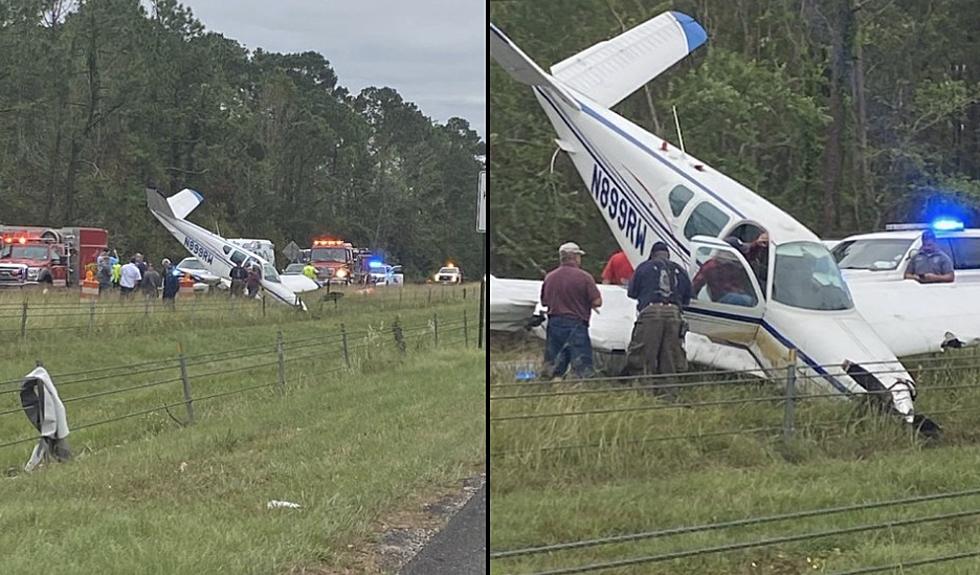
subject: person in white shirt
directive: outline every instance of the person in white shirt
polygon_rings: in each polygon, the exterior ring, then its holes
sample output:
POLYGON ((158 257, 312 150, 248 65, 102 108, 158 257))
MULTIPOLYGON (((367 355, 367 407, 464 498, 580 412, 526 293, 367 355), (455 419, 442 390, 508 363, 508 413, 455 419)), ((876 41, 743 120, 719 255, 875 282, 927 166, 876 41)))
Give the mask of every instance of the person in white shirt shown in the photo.
POLYGON ((136 258, 134 257, 120 269, 120 289, 123 297, 127 297, 134 291, 141 281, 142 275, 136 263, 136 258))

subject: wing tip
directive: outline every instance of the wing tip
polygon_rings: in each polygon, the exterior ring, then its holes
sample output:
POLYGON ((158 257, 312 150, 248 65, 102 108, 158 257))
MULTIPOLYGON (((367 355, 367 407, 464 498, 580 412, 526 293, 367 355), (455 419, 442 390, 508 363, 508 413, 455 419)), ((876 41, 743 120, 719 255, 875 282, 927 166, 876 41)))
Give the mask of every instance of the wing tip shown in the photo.
POLYGON ((674 18, 682 28, 686 38, 688 46, 688 53, 692 52, 707 41, 707 34, 703 27, 692 17, 679 11, 670 11, 674 18))

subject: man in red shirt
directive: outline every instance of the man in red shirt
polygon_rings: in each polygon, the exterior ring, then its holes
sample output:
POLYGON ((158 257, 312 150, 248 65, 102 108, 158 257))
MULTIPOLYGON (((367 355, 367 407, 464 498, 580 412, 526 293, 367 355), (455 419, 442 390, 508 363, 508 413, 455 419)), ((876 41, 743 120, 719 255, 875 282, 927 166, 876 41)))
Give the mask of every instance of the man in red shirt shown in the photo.
POLYGON ((628 258, 624 252, 620 250, 613 254, 607 263, 602 273, 602 279, 604 284, 628 285, 629 282, 633 275, 634 270, 628 258))
POLYGON ((563 377, 570 364, 577 377, 587 377, 593 374, 593 362, 589 326, 592 310, 602 306, 602 299, 595 282, 591 275, 580 268, 582 251, 576 243, 568 242, 559 247, 561 265, 546 275, 541 290, 541 303, 548 311, 545 363, 552 368, 552 377, 563 377))

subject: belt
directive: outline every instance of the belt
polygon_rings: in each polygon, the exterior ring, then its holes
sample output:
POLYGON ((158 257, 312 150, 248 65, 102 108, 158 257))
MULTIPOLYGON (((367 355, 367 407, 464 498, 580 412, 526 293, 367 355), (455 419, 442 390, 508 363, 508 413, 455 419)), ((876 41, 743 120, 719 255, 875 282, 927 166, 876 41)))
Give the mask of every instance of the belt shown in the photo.
POLYGON ((642 311, 648 307, 657 305, 665 307, 680 307, 672 302, 651 302, 639 309, 638 311, 642 311))

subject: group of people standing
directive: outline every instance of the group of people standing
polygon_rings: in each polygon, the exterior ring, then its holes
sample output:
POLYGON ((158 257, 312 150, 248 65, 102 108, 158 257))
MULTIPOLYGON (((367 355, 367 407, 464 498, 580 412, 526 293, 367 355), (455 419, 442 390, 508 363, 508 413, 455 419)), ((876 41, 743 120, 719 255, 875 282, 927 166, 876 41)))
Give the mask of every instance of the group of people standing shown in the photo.
MULTIPOLYGON (((668 245, 659 240, 652 246, 650 258, 634 270, 624 252, 618 252, 609 260, 602 274, 604 284, 624 285, 627 289, 627 296, 636 301, 637 314, 627 351, 626 366, 621 375, 669 374, 687 370, 687 356, 683 344, 688 329, 682 310, 689 305, 693 295, 705 286, 718 292, 718 300, 712 294, 712 300, 739 305, 753 305, 747 300, 755 294, 726 293, 724 267, 710 260, 703 265, 693 281, 682 266, 671 260, 668 245)), ((585 253, 577 244, 569 242, 559 247, 560 266, 545 276, 541 292, 541 305, 547 309, 548 319, 545 358, 551 377, 562 377, 570 367, 577 377, 590 377, 594 372, 589 327, 592 310, 599 314, 602 298, 593 276, 581 269, 581 258, 585 253)), ((768 259, 768 235, 763 232, 754 241, 744 244, 735 238, 726 238, 727 242, 744 256, 760 285, 765 285, 768 259)))
POLYGON ((180 273, 167 258, 162 261, 163 270, 162 274, 139 253, 134 254, 127 263, 122 264, 115 250, 110 254, 109 248, 104 248, 96 261, 96 278, 98 282, 100 295, 111 289, 118 288, 121 296, 127 298, 137 291, 142 291, 147 297, 156 297, 161 291, 164 300, 173 300, 179 291, 180 273))

